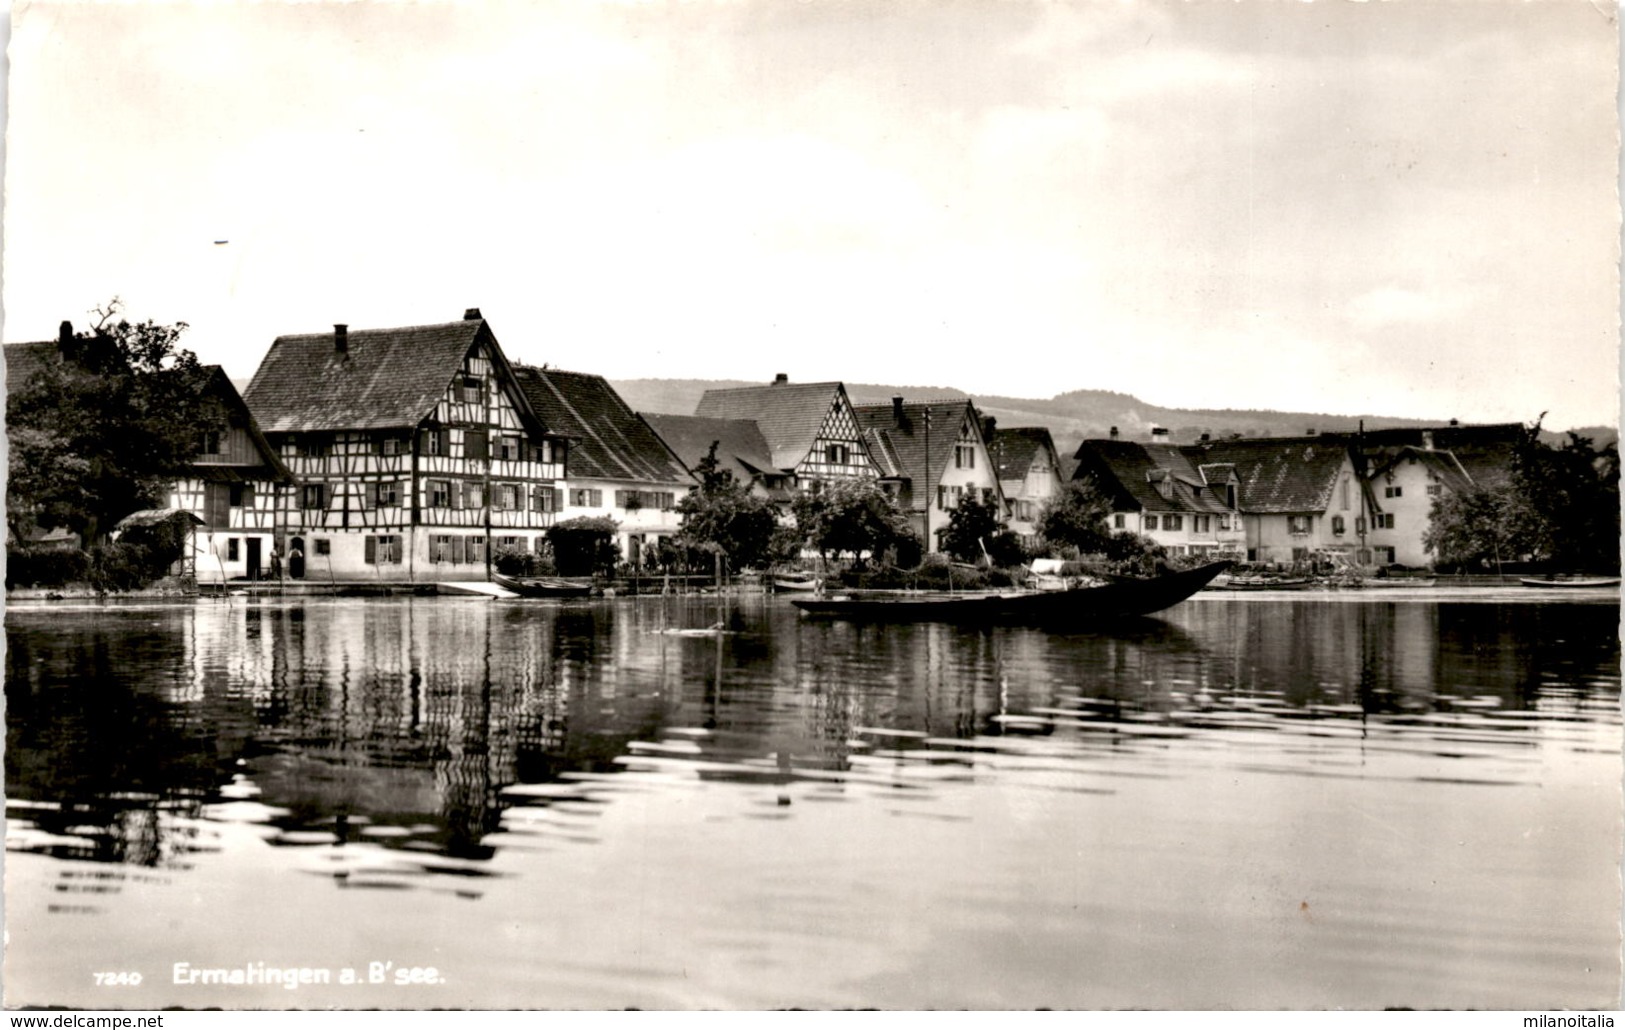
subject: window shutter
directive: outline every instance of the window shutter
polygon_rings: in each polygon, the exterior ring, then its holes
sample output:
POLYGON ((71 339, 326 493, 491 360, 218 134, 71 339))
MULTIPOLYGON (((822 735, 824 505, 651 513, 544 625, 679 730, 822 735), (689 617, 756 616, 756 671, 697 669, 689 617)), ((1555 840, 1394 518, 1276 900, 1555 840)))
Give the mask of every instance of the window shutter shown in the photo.
POLYGON ((561 512, 564 508, 564 489, 555 487, 552 492, 553 498, 553 512, 561 512))
POLYGON ((363 483, 360 491, 363 510, 370 510, 375 508, 377 504, 377 497, 381 484, 373 483, 363 483))
POLYGON ((403 554, 402 539, 399 535, 390 537, 391 543, 392 562, 395 564, 401 564, 403 560, 403 554))
POLYGON ((377 537, 369 535, 365 537, 364 541, 365 549, 365 562, 369 564, 376 564, 377 560, 377 537))

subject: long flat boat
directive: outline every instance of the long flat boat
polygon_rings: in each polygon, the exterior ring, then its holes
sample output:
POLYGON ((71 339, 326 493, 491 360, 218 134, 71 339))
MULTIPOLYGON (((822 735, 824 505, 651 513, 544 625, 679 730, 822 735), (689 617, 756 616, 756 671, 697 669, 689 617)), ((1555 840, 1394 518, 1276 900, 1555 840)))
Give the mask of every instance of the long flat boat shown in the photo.
POLYGON ((1065 590, 1027 590, 956 593, 940 592, 902 592, 883 596, 871 591, 861 596, 839 595, 822 598, 792 599, 791 603, 809 615, 871 621, 1005 622, 1034 623, 1081 629, 1112 618, 1140 616, 1160 611, 1184 601, 1230 567, 1232 562, 1221 561, 1188 571, 1147 578, 1117 578, 1102 585, 1077 587, 1065 590))
POLYGON ((1520 583, 1525 586, 1539 588, 1578 589, 1608 587, 1618 587, 1621 583, 1621 577, 1579 577, 1557 578, 1531 578, 1520 578, 1520 583))
POLYGON ((491 578, 493 582, 523 597, 536 598, 567 598, 587 596, 591 590, 591 584, 557 577, 509 577, 494 573, 491 578))

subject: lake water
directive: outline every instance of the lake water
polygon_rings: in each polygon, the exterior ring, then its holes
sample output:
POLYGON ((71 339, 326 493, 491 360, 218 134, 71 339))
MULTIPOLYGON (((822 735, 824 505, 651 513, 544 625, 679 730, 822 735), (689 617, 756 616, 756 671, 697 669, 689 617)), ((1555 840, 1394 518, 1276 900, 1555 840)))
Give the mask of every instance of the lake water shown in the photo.
POLYGON ((807 620, 781 599, 627 599, 573 603, 424 599, 11 608, 7 613, 6 1003, 87 1007, 880 1008, 1616 1008, 1620 997, 1621 720, 1617 598, 1498 596, 1202 595, 1161 615, 1099 634, 807 620))

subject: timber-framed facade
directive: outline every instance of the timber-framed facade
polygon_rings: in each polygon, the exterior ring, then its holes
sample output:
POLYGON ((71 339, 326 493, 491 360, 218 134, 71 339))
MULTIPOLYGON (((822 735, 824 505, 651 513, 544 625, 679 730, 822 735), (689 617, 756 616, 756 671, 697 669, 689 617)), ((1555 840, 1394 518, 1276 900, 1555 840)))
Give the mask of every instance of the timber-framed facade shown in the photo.
POLYGON ((539 551, 562 506, 568 440, 548 431, 529 405, 493 332, 475 308, 458 323, 353 332, 341 324, 332 333, 281 337, 272 346, 248 390, 247 401, 300 486, 277 535, 290 578, 431 582, 488 578, 497 547, 539 551))

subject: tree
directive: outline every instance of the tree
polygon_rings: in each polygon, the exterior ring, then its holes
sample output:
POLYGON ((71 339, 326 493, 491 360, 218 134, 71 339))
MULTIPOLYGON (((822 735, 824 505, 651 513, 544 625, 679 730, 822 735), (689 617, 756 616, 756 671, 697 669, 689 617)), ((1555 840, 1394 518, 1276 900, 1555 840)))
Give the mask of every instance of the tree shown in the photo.
POLYGON ((914 533, 890 496, 871 480, 851 480, 837 483, 819 494, 804 494, 796 498, 792 506, 800 536, 825 557, 850 553, 858 560, 866 552, 875 557, 913 538, 914 533))
POLYGON ((730 471, 721 467, 716 457, 718 442, 713 442, 706 456, 694 469, 701 485, 679 501, 675 509, 683 516, 680 546, 724 555, 733 569, 741 569, 763 563, 771 554, 778 518, 771 504, 763 498, 750 494, 746 488, 735 482, 730 471))
POLYGON ((1424 546, 1439 564, 1474 567, 1500 563, 1540 552, 1542 532, 1538 518, 1520 491, 1477 489, 1438 496, 1431 508, 1429 524, 1423 536, 1424 546))
POLYGON ((607 517, 578 517, 559 522, 547 530, 547 538, 552 550, 554 563, 559 573, 565 576, 586 576, 613 570, 621 557, 620 551, 613 538, 619 524, 607 517))
POLYGON ((63 525, 79 533, 88 544, 107 532, 126 514, 162 504, 175 479, 186 474, 206 432, 225 430, 225 412, 207 389, 212 374, 178 344, 187 324, 134 323, 116 318, 121 306, 117 298, 96 312, 99 321, 87 332, 73 334, 66 327, 56 355, 8 397, 7 411, 10 445, 7 523, 19 541, 32 526, 63 525))
POLYGON ((962 561, 973 562, 984 557, 984 549, 1003 529, 996 503, 983 503, 967 495, 952 512, 949 524, 941 537, 941 550, 962 561))
POLYGON ((1065 484, 1061 492, 1051 497, 1041 510, 1037 525, 1040 535, 1051 544, 1076 547, 1081 553, 1099 553, 1105 551, 1112 534, 1106 522, 1111 512, 1111 504, 1091 480, 1075 480, 1065 484))
POLYGON ((1619 459, 1617 443, 1598 449, 1590 439, 1571 432, 1561 447, 1552 448, 1540 441, 1541 419, 1525 431, 1514 453, 1512 465, 1513 486, 1535 517, 1534 552, 1547 556, 1559 567, 1614 572, 1619 569, 1619 459))

